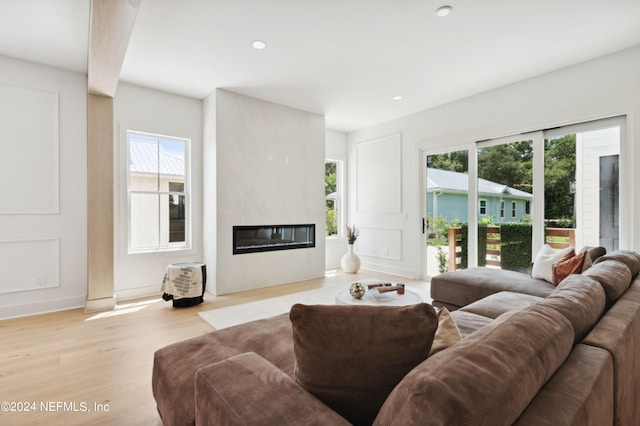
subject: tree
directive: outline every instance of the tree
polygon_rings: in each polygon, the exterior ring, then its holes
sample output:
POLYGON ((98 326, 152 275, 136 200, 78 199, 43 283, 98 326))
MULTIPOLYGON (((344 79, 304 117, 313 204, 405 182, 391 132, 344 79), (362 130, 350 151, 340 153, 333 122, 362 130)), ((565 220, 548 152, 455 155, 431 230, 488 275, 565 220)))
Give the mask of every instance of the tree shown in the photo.
POLYGON ((576 135, 572 134, 557 138, 549 139, 545 140, 545 218, 550 219, 556 219, 573 218, 574 214, 574 196, 576 195, 571 193, 570 188, 571 183, 575 181, 576 163, 576 135))
POLYGON ((478 150, 478 177, 527 192, 532 194, 532 178, 533 156, 533 149, 531 141, 521 141, 511 143, 482 148, 478 150))
POLYGON ((459 151, 453 151, 448 153, 442 154, 431 155, 427 157, 427 167, 442 170, 464 173, 468 172, 468 150, 461 150, 459 151))
POLYGON ((336 185, 337 174, 336 167, 336 162, 326 161, 325 164, 325 195, 331 194, 336 191, 337 186, 336 185))

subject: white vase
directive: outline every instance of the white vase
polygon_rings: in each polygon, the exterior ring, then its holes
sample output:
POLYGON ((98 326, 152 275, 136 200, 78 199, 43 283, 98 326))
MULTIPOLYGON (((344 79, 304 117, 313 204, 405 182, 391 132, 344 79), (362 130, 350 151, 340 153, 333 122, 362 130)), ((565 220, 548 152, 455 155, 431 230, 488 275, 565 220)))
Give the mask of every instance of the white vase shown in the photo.
POLYGON ((348 244, 348 251, 341 259, 341 267, 343 272, 350 273, 355 273, 359 270, 360 266, 360 259, 357 255, 353 253, 353 244, 348 244))

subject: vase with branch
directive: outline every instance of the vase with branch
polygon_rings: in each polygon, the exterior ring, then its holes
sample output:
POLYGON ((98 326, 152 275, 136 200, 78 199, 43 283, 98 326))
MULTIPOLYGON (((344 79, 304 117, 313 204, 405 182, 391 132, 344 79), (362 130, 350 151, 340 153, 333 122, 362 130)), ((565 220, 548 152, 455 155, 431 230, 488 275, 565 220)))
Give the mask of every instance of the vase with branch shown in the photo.
POLYGON ((356 273, 359 269, 361 264, 360 259, 353 251, 353 246, 357 239, 359 235, 359 231, 354 224, 351 226, 346 226, 346 233, 348 244, 348 249, 347 253, 342 256, 341 261, 341 267, 344 272, 349 273, 356 273))

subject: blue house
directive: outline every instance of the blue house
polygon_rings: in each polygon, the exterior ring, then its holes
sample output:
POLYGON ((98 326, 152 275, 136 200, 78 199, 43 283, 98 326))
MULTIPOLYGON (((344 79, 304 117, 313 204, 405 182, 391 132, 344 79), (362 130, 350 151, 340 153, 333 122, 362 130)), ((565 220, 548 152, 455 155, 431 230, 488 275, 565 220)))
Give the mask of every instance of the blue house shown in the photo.
MULTIPOLYGON (((462 223, 468 222, 468 174, 429 168, 427 168, 427 212, 430 217, 437 218, 444 217, 448 222, 456 220, 462 223)), ((486 217, 493 217, 493 223, 519 222, 524 215, 530 214, 530 206, 532 194, 494 182, 483 179, 478 179, 478 203, 477 210, 479 219, 486 217)))

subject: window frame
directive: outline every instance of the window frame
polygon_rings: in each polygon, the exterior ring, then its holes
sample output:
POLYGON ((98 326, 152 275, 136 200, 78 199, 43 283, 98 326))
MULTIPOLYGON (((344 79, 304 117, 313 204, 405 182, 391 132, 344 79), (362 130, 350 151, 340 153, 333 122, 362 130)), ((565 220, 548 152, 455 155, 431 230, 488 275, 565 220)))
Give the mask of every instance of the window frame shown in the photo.
POLYGON ((334 209, 336 212, 336 221, 337 233, 329 235, 328 236, 325 228, 325 237, 328 239, 344 238, 345 217, 344 204, 344 162, 345 161, 331 158, 325 158, 325 173, 326 171, 326 163, 335 163, 336 167, 336 189, 334 197, 329 197, 329 195, 325 195, 325 209, 327 200, 334 200, 334 209))
MULTIPOLYGON (((173 136, 127 129, 125 133, 126 159, 127 159, 125 171, 126 175, 127 217, 127 253, 131 254, 188 251, 192 250, 192 220, 191 205, 192 201, 191 190, 191 138, 173 136), (166 190, 161 190, 159 183, 156 190, 136 190, 131 188, 131 135, 139 135, 144 138, 156 138, 158 146, 161 140, 184 142, 184 191, 174 191, 169 188, 169 184, 177 182, 168 180, 166 190), (132 247, 132 198, 134 194, 158 195, 158 235, 162 236, 162 211, 161 207, 163 197, 178 196, 184 197, 185 220, 184 229, 184 242, 170 242, 170 225, 167 225, 167 242, 162 242, 159 237, 156 246, 142 247, 132 247)), ((160 175, 158 171, 158 184, 160 180, 160 175)))
POLYGON ((478 212, 479 216, 487 216, 487 199, 481 198, 478 200, 479 204, 479 210, 478 212), (483 210, 484 208, 484 212, 483 214, 483 210))

